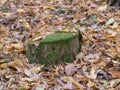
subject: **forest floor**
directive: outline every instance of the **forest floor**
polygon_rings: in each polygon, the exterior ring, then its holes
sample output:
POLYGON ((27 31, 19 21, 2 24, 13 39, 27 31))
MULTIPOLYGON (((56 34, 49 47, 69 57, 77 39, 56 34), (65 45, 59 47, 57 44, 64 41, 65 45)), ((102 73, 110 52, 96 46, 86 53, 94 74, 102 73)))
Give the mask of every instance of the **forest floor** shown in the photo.
POLYGON ((117 8, 112 8, 108 6, 104 0, 0 0, 0 90, 120 90, 120 10, 117 8), (45 37, 45 36, 54 32, 57 30, 63 30, 68 32, 70 28, 74 30, 75 29, 80 29, 83 39, 82 45, 80 53, 76 58, 73 63, 63 64, 57 66, 53 69, 45 70, 43 65, 37 64, 29 64, 25 54, 27 48, 27 44, 30 43, 37 45, 41 39, 45 37))

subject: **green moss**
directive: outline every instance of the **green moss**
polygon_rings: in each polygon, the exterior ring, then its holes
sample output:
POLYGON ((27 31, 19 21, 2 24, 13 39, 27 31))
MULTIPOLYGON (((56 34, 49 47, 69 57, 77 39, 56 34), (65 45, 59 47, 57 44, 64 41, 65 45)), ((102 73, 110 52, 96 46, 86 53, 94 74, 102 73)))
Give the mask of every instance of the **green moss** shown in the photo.
POLYGON ((54 33, 56 34, 49 35, 44 39, 40 42, 45 43, 49 43, 58 41, 70 39, 76 36, 76 34, 70 33, 54 33))
POLYGON ((71 60, 69 56, 67 56, 64 58, 64 62, 69 63, 71 60))
POLYGON ((67 63, 72 61, 71 58, 71 48, 70 44, 71 46, 71 41, 73 41, 77 39, 78 39, 79 35, 76 33, 72 34, 74 33, 63 33, 59 32, 61 33, 56 33, 52 35, 48 35, 45 39, 43 39, 37 47, 33 48, 35 46, 29 45, 28 44, 29 49, 28 50, 28 54, 27 52, 28 58, 30 63, 36 62, 36 61, 42 64, 45 64, 46 66, 55 65, 59 64, 63 62, 67 62, 67 63), (32 52, 33 51, 35 52, 32 52))
POLYGON ((55 65, 59 64, 63 62, 68 62, 66 63, 71 62, 70 56, 69 52, 70 53, 69 49, 70 51, 70 40, 72 39, 69 39, 69 40, 57 42, 48 43, 47 45, 51 47, 51 51, 50 49, 49 52, 44 52, 46 48, 46 43, 42 43, 39 45, 39 49, 38 46, 35 51, 36 51, 35 53, 37 60, 38 58, 39 63, 47 65, 55 65), (61 50, 63 50, 63 51, 62 55, 61 54, 61 50), (65 56, 63 57, 59 57, 62 56, 65 56), (48 54, 46 55, 45 56, 46 53, 48 54), (62 60, 59 60, 60 59, 62 60))
POLYGON ((29 61, 29 63, 35 63, 34 51, 36 47, 34 44, 28 44, 28 48, 26 54, 29 61))

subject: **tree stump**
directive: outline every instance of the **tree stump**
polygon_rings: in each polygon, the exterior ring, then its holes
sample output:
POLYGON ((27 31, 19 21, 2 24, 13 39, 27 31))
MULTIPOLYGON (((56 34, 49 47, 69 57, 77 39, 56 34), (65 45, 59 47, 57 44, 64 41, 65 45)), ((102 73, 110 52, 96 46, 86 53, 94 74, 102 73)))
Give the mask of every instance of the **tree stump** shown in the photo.
POLYGON ((71 62, 71 61, 75 59, 75 57, 80 51, 80 47, 81 45, 79 37, 80 37, 79 34, 80 33, 68 33, 58 32, 60 33, 55 33, 51 35, 48 35, 45 39, 44 38, 36 48, 35 45, 29 44, 28 43, 27 57, 30 63, 38 63, 48 65, 46 66, 53 65, 57 65, 64 62, 65 63, 71 62))

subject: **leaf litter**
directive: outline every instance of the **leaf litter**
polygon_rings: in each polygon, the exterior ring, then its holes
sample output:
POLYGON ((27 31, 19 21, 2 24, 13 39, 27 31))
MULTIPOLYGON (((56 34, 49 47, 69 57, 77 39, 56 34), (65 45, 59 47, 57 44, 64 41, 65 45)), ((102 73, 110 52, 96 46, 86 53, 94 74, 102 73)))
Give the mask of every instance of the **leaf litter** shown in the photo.
POLYGON ((96 89, 101 90, 119 90, 120 88, 120 46, 120 26, 119 28, 120 20, 120 12, 118 9, 107 7, 105 0, 46 0, 8 0, 10 1, 5 0, 1 0, 0 5, 0 90, 92 90, 96 89), (83 37, 83 41, 80 54, 76 58, 76 60, 72 63, 64 64, 56 66, 54 69, 45 69, 44 65, 33 64, 29 64, 25 54, 27 43, 39 44, 38 40, 42 39, 47 35, 52 33, 55 31, 64 29, 65 32, 72 32, 70 28, 74 29, 80 29, 83 37))

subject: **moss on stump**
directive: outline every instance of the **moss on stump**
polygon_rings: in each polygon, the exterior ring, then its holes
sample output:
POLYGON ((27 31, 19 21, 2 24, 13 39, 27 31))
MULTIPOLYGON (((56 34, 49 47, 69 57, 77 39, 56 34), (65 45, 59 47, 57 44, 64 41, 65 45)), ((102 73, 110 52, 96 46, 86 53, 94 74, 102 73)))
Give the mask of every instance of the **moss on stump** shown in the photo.
MULTIPOLYGON (((29 47, 33 45, 28 44, 30 45, 28 45, 27 56, 30 63, 39 63, 44 64, 48 66, 49 65, 55 65, 59 64, 63 62, 65 63, 66 62, 72 62, 70 61, 74 60, 76 54, 77 55, 79 53, 80 49, 80 45, 79 34, 77 33, 65 33, 61 32, 63 33, 57 33, 50 35, 48 35, 45 39, 44 38, 36 48, 35 46, 35 49, 31 47, 29 47), (34 51, 34 55, 33 53, 34 51), (31 56, 30 54, 31 52, 31 56)), ((34 47, 34 44, 33 46, 34 47)))

